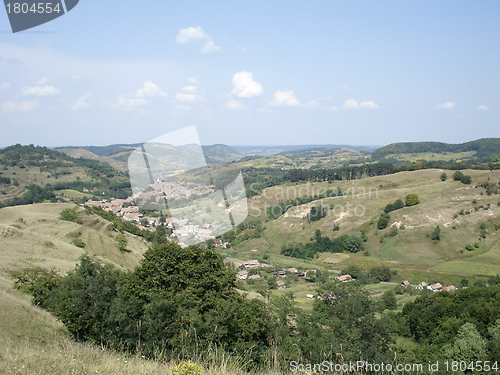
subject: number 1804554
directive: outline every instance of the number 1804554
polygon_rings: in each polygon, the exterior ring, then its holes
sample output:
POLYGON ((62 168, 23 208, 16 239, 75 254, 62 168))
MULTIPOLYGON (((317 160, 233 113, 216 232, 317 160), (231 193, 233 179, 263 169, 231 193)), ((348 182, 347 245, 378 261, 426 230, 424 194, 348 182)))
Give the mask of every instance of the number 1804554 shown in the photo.
POLYGON ((52 3, 47 3, 42 2, 36 3, 31 4, 25 3, 6 3, 7 13, 13 13, 17 14, 22 13, 50 13, 54 12, 59 13, 63 11, 60 7, 60 5, 58 2, 54 7, 52 3))

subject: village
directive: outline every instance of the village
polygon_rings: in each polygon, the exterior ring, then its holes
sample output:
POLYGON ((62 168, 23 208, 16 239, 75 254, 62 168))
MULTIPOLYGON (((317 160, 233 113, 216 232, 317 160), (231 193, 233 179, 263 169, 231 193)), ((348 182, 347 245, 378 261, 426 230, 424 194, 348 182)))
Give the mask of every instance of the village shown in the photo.
MULTIPOLYGON (((164 183, 159 181, 151 184, 149 188, 143 192, 137 193, 125 199, 117 199, 113 198, 98 201, 90 200, 86 201, 84 205, 90 207, 98 207, 119 217, 126 221, 131 222, 138 228, 142 230, 156 231, 157 226, 162 225, 166 228, 170 228, 172 233, 170 237, 174 238, 178 237, 180 245, 184 247, 189 245, 183 242, 183 238, 189 237, 194 238, 196 242, 203 242, 209 239, 215 239, 212 226, 208 223, 199 225, 186 218, 152 216, 144 215, 145 210, 140 209, 148 204, 156 204, 156 207, 165 208, 165 200, 173 201, 195 197, 205 196, 214 192, 214 185, 205 186, 189 182, 180 182, 176 183, 172 182, 164 183)), ((222 248, 228 245, 222 243, 217 242, 222 248)))

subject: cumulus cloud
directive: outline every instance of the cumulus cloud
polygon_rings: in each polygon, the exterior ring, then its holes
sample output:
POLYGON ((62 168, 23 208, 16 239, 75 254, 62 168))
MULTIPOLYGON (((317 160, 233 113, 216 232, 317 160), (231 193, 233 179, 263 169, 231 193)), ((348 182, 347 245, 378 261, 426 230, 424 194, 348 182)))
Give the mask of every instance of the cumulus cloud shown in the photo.
POLYGON ((209 34, 203 31, 203 29, 199 26, 195 27, 191 27, 180 29, 178 34, 176 37, 176 42, 180 44, 195 44, 199 43, 204 42, 203 46, 199 51, 203 53, 209 53, 220 52, 221 48, 215 44, 209 34))
POLYGON ((343 106, 344 109, 354 109, 359 108, 359 105, 357 101, 353 99, 347 99, 343 106))
POLYGON ((23 87, 21 91, 23 95, 28 96, 44 97, 51 96, 55 96, 60 94, 62 92, 56 88, 52 86, 44 85, 46 86, 31 86, 23 87))
POLYGON ((90 97, 90 93, 85 93, 87 94, 82 95, 74 104, 69 106, 69 108, 74 110, 86 108, 89 106, 89 103, 87 103, 87 99, 90 97))
POLYGON ((31 101, 9 101, 5 102, 2 104, 2 108, 3 112, 7 113, 22 112, 31 112, 37 109, 38 107, 38 102, 37 100, 33 100, 31 101))
POLYGON ((176 93, 176 99, 179 101, 188 103, 192 103, 198 101, 200 101, 203 97, 202 95, 190 93, 189 94, 183 93, 176 93))
POLYGON ((293 92, 294 91, 283 91, 279 90, 275 92, 273 101, 268 103, 268 105, 273 106, 296 106, 300 105, 300 101, 296 98, 293 92))
POLYGON ((373 109, 377 109, 378 107, 379 106, 372 101, 364 101, 360 103, 353 99, 347 99, 343 106, 344 109, 356 109, 360 108, 373 109))
POLYGON ((480 110, 487 110, 490 108, 487 106, 483 105, 479 105, 478 108, 480 110))
POLYGON ((233 110, 247 110, 248 108, 243 105, 240 101, 233 99, 226 102, 226 108, 233 110))
POLYGON ((196 27, 191 27, 180 29, 178 34, 176 37, 176 42, 180 44, 192 44, 200 42, 205 40, 210 39, 209 34, 204 32, 202 28, 200 26, 196 27))
POLYGON ((363 108, 374 109, 378 109, 378 105, 373 102, 374 101, 365 101, 360 103, 360 107, 363 108))
POLYGON ((200 51, 203 53, 209 53, 220 52, 221 50, 222 49, 218 46, 212 41, 207 41, 204 45, 200 51))
POLYGON ((258 96, 263 93, 263 88, 261 84, 253 80, 253 72, 242 71, 234 74, 232 81, 234 87, 232 91, 232 94, 242 98, 246 98, 258 96))
POLYGON ((194 77, 190 77, 189 79, 188 77, 188 82, 193 84, 197 84, 198 83, 198 79, 197 81, 194 77))
POLYGON ((197 89, 196 86, 190 85, 189 86, 183 87, 182 90, 190 92, 196 92, 197 89))
POLYGON ((163 92, 157 85, 150 81, 146 81, 143 86, 142 88, 138 89, 136 96, 136 97, 140 98, 147 97, 166 97, 167 93, 163 92))
POLYGON ((5 83, 0 84, 0 89, 7 89, 11 87, 11 84, 7 83, 3 82, 5 83))
POLYGON ((38 81, 37 80, 37 85, 42 85, 46 84, 47 80, 47 78, 45 77, 43 78, 38 81))
POLYGON ((437 109, 451 109, 455 107, 455 103, 453 102, 447 102, 436 106, 437 109))
POLYGON ((329 107, 329 110, 336 111, 339 109, 337 106, 333 106, 329 107))
POLYGON ((176 107, 178 109, 185 110, 189 110, 190 108, 190 106, 185 104, 176 104, 175 108, 176 107))
POLYGON ((128 98, 120 96, 119 97, 118 102, 116 106, 119 107, 139 107, 147 105, 147 100, 143 98, 128 98))

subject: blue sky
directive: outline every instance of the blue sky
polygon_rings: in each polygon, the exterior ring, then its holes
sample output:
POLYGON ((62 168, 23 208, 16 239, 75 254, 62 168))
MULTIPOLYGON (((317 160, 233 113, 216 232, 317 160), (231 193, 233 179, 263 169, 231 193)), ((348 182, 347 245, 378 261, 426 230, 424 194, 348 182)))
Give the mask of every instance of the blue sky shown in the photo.
POLYGON ((15 143, 54 146, 144 142, 179 128, 196 125, 202 144, 221 143, 235 145, 321 144, 381 145, 402 141, 439 141, 457 143, 484 137, 499 137, 500 91, 500 1, 441 1, 437 2, 365 1, 227 1, 108 1, 81 0, 72 11, 53 21, 24 32, 12 34, 6 12, 0 9, 0 148, 15 143))

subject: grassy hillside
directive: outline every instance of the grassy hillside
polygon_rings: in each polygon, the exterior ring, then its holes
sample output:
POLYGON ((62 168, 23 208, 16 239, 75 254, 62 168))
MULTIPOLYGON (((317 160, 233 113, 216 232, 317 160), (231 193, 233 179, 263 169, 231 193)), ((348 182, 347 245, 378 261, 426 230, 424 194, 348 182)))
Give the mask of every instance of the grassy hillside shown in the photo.
POLYGON ((124 198, 130 194, 130 184, 126 173, 117 170, 108 164, 96 160, 75 158, 60 152, 43 147, 14 145, 0 150, 0 202, 5 202, 21 196, 27 192, 26 186, 33 185, 44 187, 48 184, 55 190, 55 195, 60 195, 58 191, 66 189, 78 190, 91 196, 96 195, 103 197, 109 197, 124 198))
MULTIPOLYGON (((494 275, 500 272, 500 238, 494 224, 500 222, 500 195, 487 196, 485 188, 475 186, 487 181, 498 183, 500 179, 500 171, 482 171, 468 170, 463 172, 472 176, 473 185, 465 185, 450 178, 444 182, 439 178, 443 170, 420 170, 333 184, 323 183, 287 184, 266 189, 265 194, 249 200, 252 215, 261 217, 265 222, 266 229, 260 238, 244 242, 238 246, 233 255, 248 259, 268 253, 274 263, 290 267, 294 264, 302 264, 302 260, 282 256, 279 249, 287 239, 299 243, 309 243, 316 230, 320 230, 322 234, 332 238, 362 230, 366 231, 369 240, 364 245, 368 252, 348 255, 329 267, 339 270, 353 263, 367 267, 372 264, 385 264, 410 278, 409 272, 429 272, 433 278, 438 273, 469 276, 480 275, 494 275), (270 220, 265 217, 266 208, 290 197, 315 194, 338 186, 348 193, 346 197, 327 198, 291 208, 276 220, 270 220), (418 193, 421 203, 412 207, 406 207, 390 213, 389 228, 382 230, 377 230, 377 221, 385 206, 399 198, 403 200, 408 193, 418 193), (321 220, 309 223, 306 218, 311 206, 323 204, 331 213, 321 220), (439 224, 441 231, 441 241, 433 241, 428 237, 439 224), (479 240, 481 222, 486 224, 488 234, 485 239, 479 240), (401 228, 393 238, 388 235, 392 227, 401 228), (471 251, 465 249, 466 245, 479 245, 471 251), (333 231, 336 224, 340 227, 340 231, 333 231)), ((319 259, 309 261, 320 267, 327 267, 322 261, 326 256, 336 258, 343 254, 326 254, 319 259)))
POLYGON ((469 152, 476 157, 485 157, 493 155, 500 155, 500 138, 485 138, 460 144, 451 144, 436 142, 418 142, 394 143, 375 150, 372 154, 373 159, 377 160, 394 155, 424 153, 434 153, 438 154, 451 153, 465 153, 469 152))
MULTIPOLYGON (((105 263, 109 263, 120 269, 130 270, 136 266, 147 248, 147 243, 141 238, 125 233, 128 240, 127 251, 120 252, 114 237, 117 233, 107 221, 95 215, 87 215, 84 209, 72 204, 46 203, 33 205, 11 207, 0 209, 0 305, 0 373, 43 374, 87 374, 91 373, 114 374, 173 374, 172 366, 176 364, 148 360, 136 355, 111 352, 86 344, 77 343, 71 339, 64 326, 51 315, 42 309, 31 305, 29 298, 13 288, 13 280, 10 276, 11 272, 27 267, 40 267, 59 270, 62 274, 74 268, 80 255, 86 251, 105 263), (83 221, 83 225, 59 220, 59 213, 66 208, 75 208, 83 221), (88 248, 82 249, 70 243, 74 238, 81 238, 86 244, 88 248)), ((242 363, 233 363, 230 358, 214 353, 213 357, 214 363, 205 363, 204 374, 234 375, 245 374, 242 363)))

